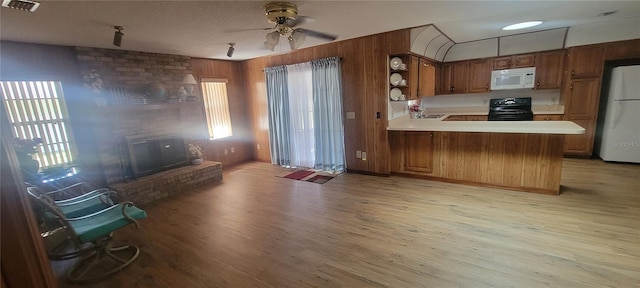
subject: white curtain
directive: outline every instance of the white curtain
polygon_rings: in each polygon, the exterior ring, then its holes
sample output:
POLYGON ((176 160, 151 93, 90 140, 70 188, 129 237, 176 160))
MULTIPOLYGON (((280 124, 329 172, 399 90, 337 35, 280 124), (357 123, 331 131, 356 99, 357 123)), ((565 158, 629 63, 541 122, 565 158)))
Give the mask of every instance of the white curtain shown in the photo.
POLYGON ((286 66, 288 79, 287 84, 289 98, 290 134, 291 147, 293 148, 290 155, 290 166, 301 167, 314 167, 315 158, 314 139, 313 106, 312 73, 311 62, 286 66))

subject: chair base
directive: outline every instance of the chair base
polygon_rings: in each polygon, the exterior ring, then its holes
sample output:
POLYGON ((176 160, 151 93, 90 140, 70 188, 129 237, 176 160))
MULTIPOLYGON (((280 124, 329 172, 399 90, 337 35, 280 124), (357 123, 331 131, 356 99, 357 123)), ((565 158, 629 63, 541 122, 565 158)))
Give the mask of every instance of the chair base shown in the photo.
POLYGON ((89 255, 79 260, 68 272, 67 278, 68 282, 81 284, 85 283, 89 283, 101 280, 123 269, 133 262, 138 257, 140 252, 138 247, 134 246, 125 245, 123 246, 113 247, 105 246, 98 248, 89 255))

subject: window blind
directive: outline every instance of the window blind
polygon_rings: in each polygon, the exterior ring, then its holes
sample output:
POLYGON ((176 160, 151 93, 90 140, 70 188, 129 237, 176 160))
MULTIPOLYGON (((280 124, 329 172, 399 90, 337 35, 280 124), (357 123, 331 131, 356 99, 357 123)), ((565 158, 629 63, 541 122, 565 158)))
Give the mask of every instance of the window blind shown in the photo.
POLYGON ((43 144, 38 146, 34 159, 39 161, 41 169, 56 166, 63 166, 73 161, 74 142, 68 126, 68 115, 62 89, 61 82, 55 81, 0 81, 2 97, 6 113, 12 127, 13 136, 18 138, 27 139, 39 138, 43 139, 43 144))

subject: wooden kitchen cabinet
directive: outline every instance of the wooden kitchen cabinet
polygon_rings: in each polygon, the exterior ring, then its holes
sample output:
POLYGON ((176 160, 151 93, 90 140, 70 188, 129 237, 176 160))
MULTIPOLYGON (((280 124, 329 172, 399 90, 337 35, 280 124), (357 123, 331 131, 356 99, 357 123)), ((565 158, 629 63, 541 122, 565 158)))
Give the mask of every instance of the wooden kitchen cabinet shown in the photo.
POLYGON ((565 90, 565 114, 570 117, 591 118, 595 118, 597 114, 597 110, 600 92, 600 78, 587 78, 585 79, 575 79, 569 81, 569 85, 565 90))
MULTIPOLYGON (((429 96, 435 96, 435 86, 436 72, 435 63, 426 59, 418 58, 418 82, 417 93, 418 97, 429 96)), ((413 59, 412 61, 412 68, 413 66, 413 59)))
POLYGON ((568 49, 567 57, 567 62, 568 74, 571 79, 588 78, 597 78, 601 77, 604 61, 604 55, 605 45, 589 45, 585 46, 572 47, 568 49))
POLYGON ((636 40, 620 41, 606 44, 606 60, 613 60, 635 58, 640 58, 640 39, 634 39, 636 40))
POLYGON ((536 58, 536 89, 561 89, 564 59, 564 50, 556 50, 554 51, 550 51, 537 53, 536 58))
POLYGON ((446 94, 458 94, 467 92, 468 63, 468 61, 459 61, 457 62, 452 62, 443 64, 441 75, 442 73, 441 93, 446 94))
POLYGON ((405 171, 409 171, 431 173, 433 168, 433 132, 404 132, 405 140, 405 171))
POLYGON ((499 57, 493 58, 493 70, 497 70, 517 68, 531 67, 535 66, 535 54, 518 54, 520 55, 515 55, 499 57))
POLYGON ((443 121, 488 121, 488 116, 486 115, 451 115, 444 119, 443 121))
POLYGON ((490 59, 481 59, 477 60, 469 61, 468 66, 468 83, 467 92, 472 93, 490 92, 491 70, 491 66, 492 64, 490 59))
POLYGON ((533 120, 536 121, 560 121, 563 119, 563 115, 561 114, 538 114, 533 116, 533 120))
POLYGON ((592 155, 593 146, 594 142, 595 130, 595 124, 596 120, 593 118, 580 118, 568 117, 565 120, 571 121, 579 125, 585 129, 585 134, 571 135, 566 135, 565 140, 564 155, 570 155, 588 157, 592 155))

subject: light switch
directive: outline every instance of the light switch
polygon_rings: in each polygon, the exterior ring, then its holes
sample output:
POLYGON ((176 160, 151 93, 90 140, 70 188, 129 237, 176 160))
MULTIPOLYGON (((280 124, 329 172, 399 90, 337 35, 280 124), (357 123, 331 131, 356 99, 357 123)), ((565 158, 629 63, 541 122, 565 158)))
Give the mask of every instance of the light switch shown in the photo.
POLYGON ((363 151, 361 154, 362 157, 360 158, 364 161, 366 161, 366 152, 363 151))
POLYGON ((362 156, 362 152, 359 150, 357 150, 356 153, 356 158, 360 159, 362 156))
POLYGON ((355 112, 346 112, 346 118, 349 119, 355 119, 355 112))

